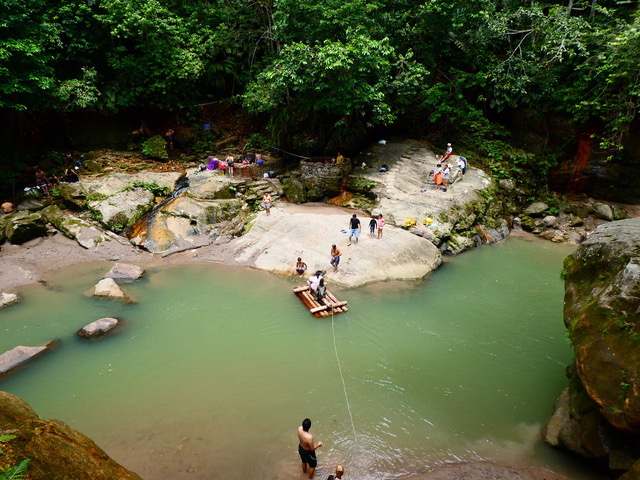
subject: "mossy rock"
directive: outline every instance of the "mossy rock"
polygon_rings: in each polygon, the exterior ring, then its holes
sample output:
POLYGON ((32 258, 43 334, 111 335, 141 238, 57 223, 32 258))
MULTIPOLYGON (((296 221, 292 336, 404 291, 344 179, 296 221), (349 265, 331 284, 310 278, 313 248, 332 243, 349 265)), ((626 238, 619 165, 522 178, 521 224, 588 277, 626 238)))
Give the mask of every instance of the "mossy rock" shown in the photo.
POLYGON ((81 183, 62 183, 58 188, 59 197, 64 204, 64 206, 73 210, 80 210, 85 207, 86 197, 86 191, 81 183))
POLYGON ((373 192, 374 189, 379 187, 381 185, 379 183, 365 178, 359 177, 349 177, 346 183, 346 190, 350 192, 366 196, 371 198, 375 198, 375 194, 373 192))
POLYGON ((169 158, 167 147, 167 143, 165 139, 160 135, 156 135, 148 139, 142 143, 141 148, 143 154, 148 158, 154 159, 165 160, 169 158))
POLYGON ((302 182, 307 191, 309 201, 318 201, 337 196, 341 193, 343 179, 339 176, 323 176, 325 177, 308 178, 302 177, 302 182))
POLYGON ((292 176, 282 179, 282 186, 284 193, 288 200, 294 203, 303 203, 308 201, 308 196, 305 187, 300 179, 292 176))
POLYGON ((564 263, 563 268, 566 284, 564 319, 574 346, 577 372, 589 396, 599 405, 602 413, 612 425, 627 432, 640 433, 640 326, 637 313, 640 308, 640 284, 637 280, 640 270, 640 218, 600 225, 564 263))
POLYGON ((71 216, 66 213, 57 206, 55 205, 51 205, 42 210, 42 214, 48 222, 52 224, 55 228, 69 238, 76 239, 76 233, 83 227, 90 228, 94 226, 79 218, 71 216))
POLYGON ((207 206, 205 210, 206 223, 213 224, 233 219, 235 217, 240 213, 243 201, 232 199, 234 200, 221 200, 217 201, 212 205, 207 206))
POLYGON ((46 221, 39 212, 22 211, 12 215, 7 221, 5 226, 4 233, 7 240, 14 244, 21 244, 31 239, 43 236, 46 232, 46 221))
POLYGON ((530 232, 532 232, 537 229, 537 224, 536 220, 529 216, 523 215, 521 218, 521 223, 523 230, 530 232))
POLYGON ((621 220, 629 218, 629 213, 625 210, 617 206, 613 205, 611 206, 613 213, 613 219, 616 220, 621 220))
POLYGON ((562 210, 565 212, 576 216, 582 218, 588 217, 592 210, 592 209, 583 205, 573 204, 569 204, 562 210))

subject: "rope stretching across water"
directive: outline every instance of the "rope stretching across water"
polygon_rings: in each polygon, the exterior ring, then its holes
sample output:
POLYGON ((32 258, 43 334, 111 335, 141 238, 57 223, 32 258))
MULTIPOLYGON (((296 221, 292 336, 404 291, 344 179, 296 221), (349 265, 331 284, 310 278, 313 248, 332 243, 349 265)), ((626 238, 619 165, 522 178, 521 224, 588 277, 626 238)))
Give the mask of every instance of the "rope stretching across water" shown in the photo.
POLYGON ((346 402, 348 411, 350 417, 351 425, 353 430, 354 438, 356 446, 358 446, 358 439, 351 409, 345 382, 338 353, 336 339, 334 324, 334 315, 332 310, 331 321, 332 331, 334 347, 335 354, 338 368, 342 384, 346 402))

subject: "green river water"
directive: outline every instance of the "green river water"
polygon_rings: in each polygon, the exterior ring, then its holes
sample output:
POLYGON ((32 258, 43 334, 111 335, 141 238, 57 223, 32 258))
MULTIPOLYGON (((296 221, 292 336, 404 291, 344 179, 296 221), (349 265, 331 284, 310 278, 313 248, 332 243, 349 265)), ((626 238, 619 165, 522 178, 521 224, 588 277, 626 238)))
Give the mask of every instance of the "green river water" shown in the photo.
POLYGON ((83 295, 111 266, 105 263, 84 265, 59 272, 45 285, 21 288, 22 303, 4 309, 0 318, 0 352, 18 345, 38 345, 60 338, 59 347, 0 383, 0 388, 23 398, 43 417, 60 419, 92 438, 119 462, 148 480, 185 479, 280 479, 301 477, 295 429, 306 416, 313 421, 311 433, 325 444, 318 452, 319 464, 316 477, 322 479, 340 462, 348 469, 345 478, 388 479, 423 472, 449 462, 488 459, 512 464, 543 466, 577 478, 587 478, 570 457, 542 445, 539 432, 550 415, 554 401, 567 382, 563 370, 573 357, 562 324, 563 285, 560 275, 562 261, 573 249, 522 236, 451 258, 430 277, 420 282, 392 282, 333 292, 349 302, 350 312, 325 319, 314 318, 291 292, 297 281, 253 270, 216 265, 174 265, 148 270, 146 278, 123 287, 136 302, 128 304, 83 295), (74 337, 77 329, 105 315, 122 318, 122 328, 95 342, 74 337))

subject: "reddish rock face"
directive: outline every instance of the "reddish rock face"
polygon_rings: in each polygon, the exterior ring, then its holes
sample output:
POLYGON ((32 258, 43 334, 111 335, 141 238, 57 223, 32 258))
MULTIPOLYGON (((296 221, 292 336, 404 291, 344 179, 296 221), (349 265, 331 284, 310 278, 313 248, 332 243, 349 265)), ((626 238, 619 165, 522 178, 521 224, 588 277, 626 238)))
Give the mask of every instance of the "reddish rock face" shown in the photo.
POLYGON ((4 392, 0 392, 0 434, 9 434, 16 435, 15 439, 3 444, 3 450, 8 452, 10 460, 17 462, 25 458, 31 459, 26 472, 31 480, 59 480, 72 478, 76 480, 143 480, 138 475, 124 468, 110 458, 102 449, 86 436, 72 429, 62 422, 55 420, 41 420, 28 404, 19 398, 4 392))

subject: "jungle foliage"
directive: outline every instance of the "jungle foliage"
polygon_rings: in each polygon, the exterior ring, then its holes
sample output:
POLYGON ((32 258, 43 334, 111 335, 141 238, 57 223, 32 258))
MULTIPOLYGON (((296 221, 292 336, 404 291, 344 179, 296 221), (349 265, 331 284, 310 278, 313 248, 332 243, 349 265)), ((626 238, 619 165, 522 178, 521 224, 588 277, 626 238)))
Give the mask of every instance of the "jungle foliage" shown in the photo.
POLYGON ((640 94, 640 17, 638 2, 611 0, 473 0, 213 0, 190 2, 171 0, 4 0, 0 8, 0 110, 30 113, 87 110, 118 112, 134 107, 174 110, 223 99, 234 99, 250 112, 268 117, 273 140, 282 145, 294 145, 301 139, 319 137, 332 148, 359 140, 370 127, 389 125, 408 115, 421 122, 485 137, 492 126, 487 120, 508 109, 533 107, 540 112, 566 115, 570 122, 599 131, 601 144, 615 152, 636 115, 640 94))

